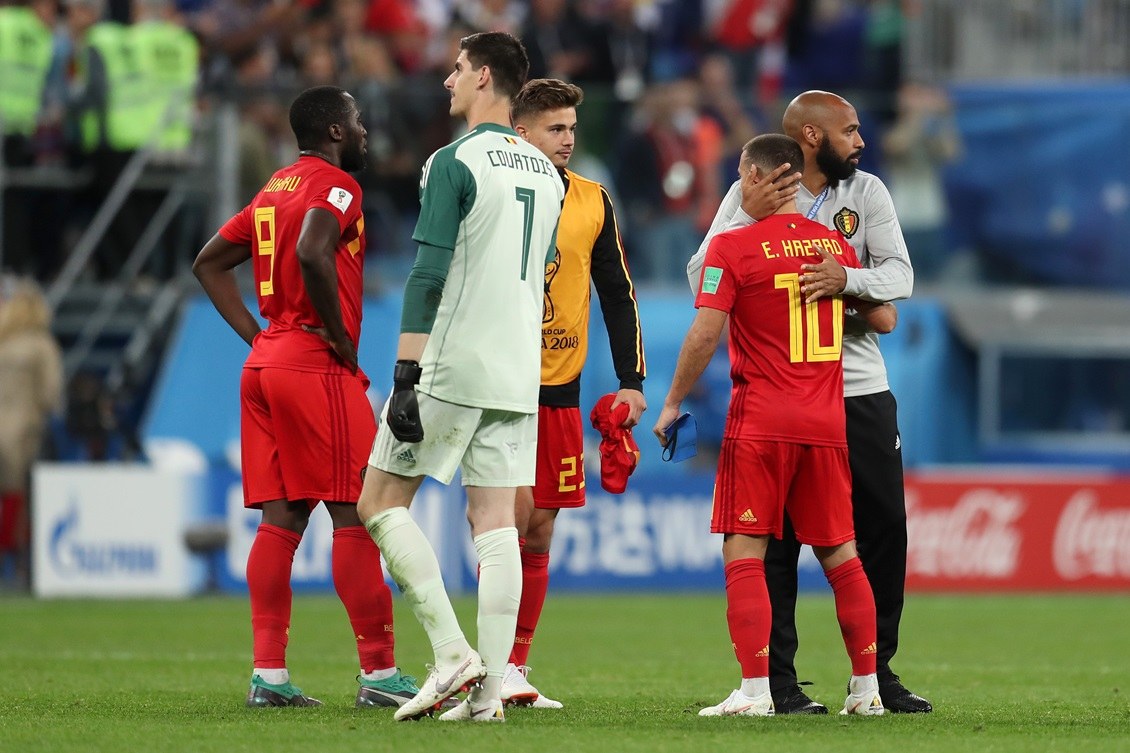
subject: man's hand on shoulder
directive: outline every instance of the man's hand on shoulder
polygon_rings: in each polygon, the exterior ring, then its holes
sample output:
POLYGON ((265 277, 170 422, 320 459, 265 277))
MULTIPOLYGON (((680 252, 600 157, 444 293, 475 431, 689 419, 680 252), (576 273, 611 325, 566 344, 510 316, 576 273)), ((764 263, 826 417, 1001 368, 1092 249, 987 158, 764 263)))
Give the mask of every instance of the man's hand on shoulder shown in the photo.
POLYGON ((785 203, 795 198, 798 192, 802 173, 798 172, 785 176, 792 166, 788 163, 784 163, 777 168, 762 180, 756 180, 756 169, 749 169, 741 181, 742 208, 753 220, 761 220, 773 214, 785 203))
POLYGON ((625 388, 618 391, 612 405, 613 410, 620 404, 629 404, 629 413, 622 425, 623 428, 630 429, 637 425, 643 413, 647 408, 646 400, 641 390, 625 388))
POLYGON ((813 245, 822 257, 819 264, 805 264, 801 266, 800 289, 805 298, 805 302, 814 302, 821 298, 835 295, 843 292, 847 282, 847 275, 845 269, 827 250, 813 245))

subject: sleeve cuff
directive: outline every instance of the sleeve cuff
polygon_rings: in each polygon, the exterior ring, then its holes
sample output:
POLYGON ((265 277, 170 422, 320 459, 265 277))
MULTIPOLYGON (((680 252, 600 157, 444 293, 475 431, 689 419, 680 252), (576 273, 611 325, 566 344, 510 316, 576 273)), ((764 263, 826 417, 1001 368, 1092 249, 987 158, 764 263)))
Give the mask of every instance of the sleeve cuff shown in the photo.
POLYGON ((743 208, 739 206, 727 226, 727 229, 734 229, 742 227, 746 227, 755 223, 757 221, 746 213, 743 208))
POLYGON ((845 267, 846 279, 844 290, 842 292, 843 295, 859 296, 864 291, 865 287, 862 280, 862 270, 850 267, 845 267))

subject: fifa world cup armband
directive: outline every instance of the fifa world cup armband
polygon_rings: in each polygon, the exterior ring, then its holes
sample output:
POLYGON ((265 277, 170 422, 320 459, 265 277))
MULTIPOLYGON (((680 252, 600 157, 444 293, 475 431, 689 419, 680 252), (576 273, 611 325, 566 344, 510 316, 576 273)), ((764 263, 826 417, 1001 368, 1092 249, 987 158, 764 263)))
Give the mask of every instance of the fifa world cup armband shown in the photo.
POLYGON ((415 387, 419 383, 422 373, 422 369, 417 361, 407 360, 398 360, 395 365, 393 379, 393 390, 389 400, 386 422, 397 439, 403 442, 417 443, 424 439, 415 387))

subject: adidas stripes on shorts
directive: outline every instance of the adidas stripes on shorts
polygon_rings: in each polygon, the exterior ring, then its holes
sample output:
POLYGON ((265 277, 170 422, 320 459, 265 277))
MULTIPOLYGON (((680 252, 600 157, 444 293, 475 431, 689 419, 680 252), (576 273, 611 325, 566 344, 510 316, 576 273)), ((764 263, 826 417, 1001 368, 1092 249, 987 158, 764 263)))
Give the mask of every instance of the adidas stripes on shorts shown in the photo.
POLYGON ((501 488, 534 485, 535 475, 537 432, 537 415, 471 407, 445 402, 417 390, 424 439, 417 444, 398 441, 386 424, 388 401, 382 409, 377 432, 368 463, 383 471, 407 477, 429 476, 445 484, 450 483, 457 469, 462 469, 462 485, 501 488))
POLYGON ((815 446, 784 442, 723 438, 715 486, 711 529, 712 533, 781 536, 784 510, 788 511, 799 542, 816 546, 833 546, 852 540, 854 536, 851 500, 851 479, 846 448, 815 446))
POLYGON ((367 379, 351 374, 329 374, 272 367, 242 369, 240 388, 242 471, 245 507, 258 507, 265 502, 280 500, 310 500, 313 507, 319 500, 355 504, 360 494, 367 453, 375 432, 373 409, 366 394, 367 379))

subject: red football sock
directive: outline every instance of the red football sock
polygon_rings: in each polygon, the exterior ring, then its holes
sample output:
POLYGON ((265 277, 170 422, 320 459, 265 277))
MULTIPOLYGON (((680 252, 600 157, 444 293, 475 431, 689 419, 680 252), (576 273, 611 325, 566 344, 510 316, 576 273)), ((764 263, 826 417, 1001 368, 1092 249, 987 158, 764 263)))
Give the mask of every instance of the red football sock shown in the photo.
POLYGON ((265 669, 285 668, 292 599, 290 580, 295 551, 301 540, 301 534, 268 524, 260 524, 247 561, 247 575, 252 617, 254 667, 265 669))
POLYGON ((515 639, 509 661, 517 666, 526 664, 534 635, 546 597, 549 579, 549 553, 539 553, 522 551, 521 555, 523 583, 517 618, 515 639))
POLYGON ((769 677, 769 641, 772 616, 763 560, 755 558, 746 558, 733 561, 725 565, 728 626, 743 678, 769 677))
POLYGON ((350 526, 333 530, 332 572, 335 589, 346 610, 356 638, 360 665, 363 673, 395 667, 392 601, 391 592, 384 580, 379 550, 364 526, 350 526))
POLYGON ((836 612, 844 642, 852 665, 852 674, 859 676, 876 673, 876 614, 873 593, 858 556, 824 573, 834 592, 836 612))
POLYGON ((19 492, 5 492, 0 498, 0 552, 18 549, 18 541, 17 528, 22 515, 25 502, 24 496, 19 492))

